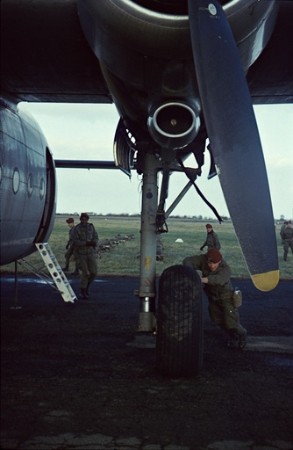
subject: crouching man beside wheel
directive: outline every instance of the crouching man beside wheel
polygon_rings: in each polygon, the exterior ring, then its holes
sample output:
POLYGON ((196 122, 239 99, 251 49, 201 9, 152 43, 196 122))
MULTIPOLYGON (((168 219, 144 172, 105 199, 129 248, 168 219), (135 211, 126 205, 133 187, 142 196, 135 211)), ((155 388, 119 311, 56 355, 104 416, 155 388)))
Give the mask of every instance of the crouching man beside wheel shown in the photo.
POLYGON ((227 332, 229 337, 227 344, 229 348, 244 348, 246 344, 246 330, 240 323, 238 310, 234 303, 234 290, 230 279, 231 275, 231 270, 229 266, 222 257, 221 253, 216 249, 210 249, 206 254, 187 257, 183 260, 183 265, 189 266, 196 270, 201 271, 201 281, 208 298, 208 304, 209 314, 213 322, 218 325, 227 332))

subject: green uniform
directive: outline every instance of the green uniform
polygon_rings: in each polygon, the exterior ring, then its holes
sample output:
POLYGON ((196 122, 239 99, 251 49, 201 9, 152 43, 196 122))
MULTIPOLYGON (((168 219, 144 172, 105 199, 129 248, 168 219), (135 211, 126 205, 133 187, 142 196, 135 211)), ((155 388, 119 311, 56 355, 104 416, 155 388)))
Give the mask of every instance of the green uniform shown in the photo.
MULTIPOLYGON (((76 227, 73 227, 69 229, 69 239, 66 246, 65 261, 65 267, 64 269, 68 270, 71 256, 74 255, 74 244, 73 240, 74 236, 74 228, 76 227)), ((77 264, 75 264, 75 270, 77 273, 78 269, 77 264)))
POLYGON ((220 250, 221 246, 217 235, 213 230, 211 232, 207 232, 207 236, 205 241, 201 247, 200 249, 203 250, 207 245, 208 249, 213 248, 220 250))
POLYGON ((289 249, 290 247, 293 255, 293 229, 291 224, 288 224, 282 229, 280 233, 281 235, 284 252, 284 262, 285 260, 286 262, 289 249))
POLYGON ((209 305, 209 313, 212 321, 231 335, 235 334, 242 336, 246 335, 246 330, 240 323, 238 310, 233 303, 233 296, 234 290, 230 280, 231 270, 228 264, 223 259, 216 271, 212 272, 209 267, 207 257, 206 255, 195 255, 184 259, 182 264, 190 266, 194 269, 202 271, 202 277, 208 277, 208 283, 204 285, 204 290, 207 294, 209 305))
POLYGON ((82 290, 88 290, 89 285, 95 278, 97 274, 97 270, 96 249, 98 241, 98 236, 93 224, 89 223, 79 223, 74 229, 73 241, 75 256, 77 257, 80 270, 81 270, 81 281, 80 286, 82 290))

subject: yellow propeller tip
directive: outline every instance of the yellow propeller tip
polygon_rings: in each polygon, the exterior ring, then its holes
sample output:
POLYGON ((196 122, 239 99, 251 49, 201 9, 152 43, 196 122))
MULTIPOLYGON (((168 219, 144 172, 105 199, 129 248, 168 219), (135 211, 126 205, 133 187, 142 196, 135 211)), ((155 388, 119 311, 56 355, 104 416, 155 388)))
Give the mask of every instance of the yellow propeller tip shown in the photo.
POLYGON ((274 270, 276 271, 271 271, 269 272, 252 275, 251 276, 253 283, 257 289, 264 292, 269 291, 273 289, 278 285, 279 279, 279 270, 274 270))

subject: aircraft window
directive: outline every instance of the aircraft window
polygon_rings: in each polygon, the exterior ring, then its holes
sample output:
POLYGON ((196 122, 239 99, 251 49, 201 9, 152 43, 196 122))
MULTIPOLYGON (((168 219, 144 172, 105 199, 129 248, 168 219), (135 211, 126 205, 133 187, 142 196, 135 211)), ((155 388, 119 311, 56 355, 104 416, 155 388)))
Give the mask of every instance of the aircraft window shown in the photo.
POLYGON ((33 177, 31 173, 28 178, 28 186, 27 184, 28 195, 31 196, 33 191, 33 177))
POLYGON ((42 200, 45 194, 45 183, 44 178, 41 178, 40 191, 40 197, 42 200))
POLYGON ((12 183, 13 191, 16 194, 18 192, 20 184, 20 176, 19 171, 16 167, 14 170, 12 183))

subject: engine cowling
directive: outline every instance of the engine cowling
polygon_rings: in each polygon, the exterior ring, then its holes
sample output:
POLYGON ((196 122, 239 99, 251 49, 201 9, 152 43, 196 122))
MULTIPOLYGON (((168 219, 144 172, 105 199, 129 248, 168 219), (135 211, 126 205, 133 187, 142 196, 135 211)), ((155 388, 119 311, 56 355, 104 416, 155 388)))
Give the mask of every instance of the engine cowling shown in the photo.
MULTIPOLYGON (((197 103, 202 110, 194 67, 187 9, 187 2, 170 2, 146 0, 77 0, 79 18, 85 36, 94 53, 98 57, 103 74, 119 113, 129 130, 136 131, 135 139, 144 141, 149 134, 159 145, 177 148, 186 145, 197 129, 196 120, 190 130, 188 125, 183 133, 177 132, 187 116, 191 119, 193 114, 188 114, 189 105, 188 101, 183 104, 182 98, 197 103), (175 119, 167 131, 160 124, 172 109, 178 112, 181 107, 182 119, 175 119), (157 104, 157 112, 154 112, 153 104, 157 104)), ((244 71, 250 67, 263 50, 273 30, 278 8, 275 1, 251 0, 230 0, 222 3, 239 50, 244 71)))
MULTIPOLYGON (((142 74, 145 58, 186 59, 192 59, 189 25, 189 19, 187 13, 187 2, 182 2, 173 8, 174 13, 170 13, 168 2, 160 1, 102 0, 77 0, 78 10, 81 26, 90 46, 100 61, 107 66, 109 70, 123 80, 128 81, 138 82, 142 74), (134 67, 131 72, 128 67, 134 67)), ((265 47, 273 31, 278 10, 277 1, 257 0, 231 0, 223 2, 223 8, 227 17, 240 53, 245 72, 251 66, 265 47)))

